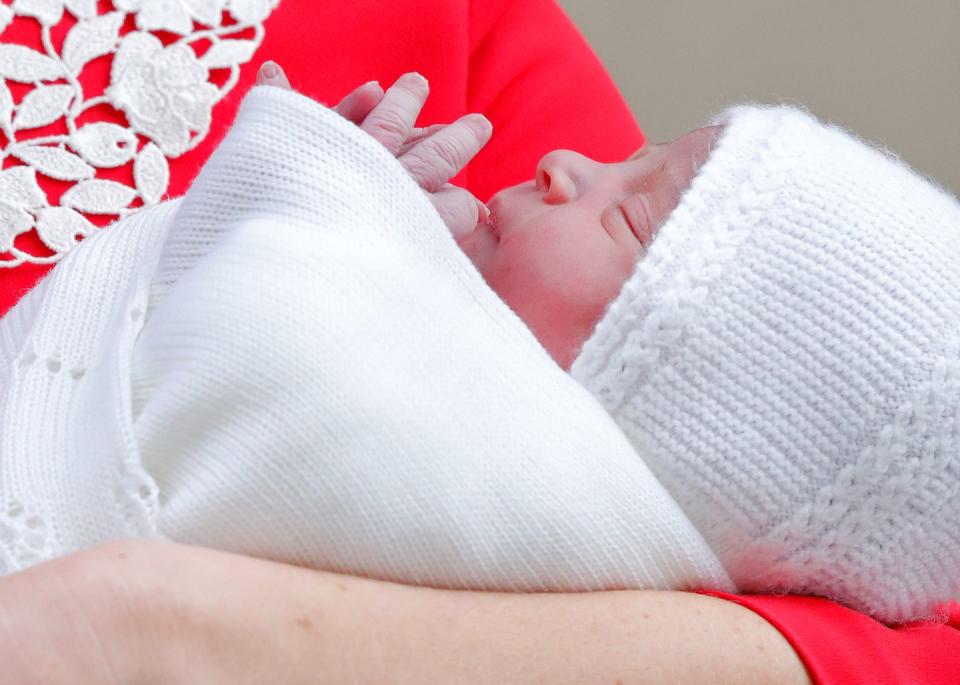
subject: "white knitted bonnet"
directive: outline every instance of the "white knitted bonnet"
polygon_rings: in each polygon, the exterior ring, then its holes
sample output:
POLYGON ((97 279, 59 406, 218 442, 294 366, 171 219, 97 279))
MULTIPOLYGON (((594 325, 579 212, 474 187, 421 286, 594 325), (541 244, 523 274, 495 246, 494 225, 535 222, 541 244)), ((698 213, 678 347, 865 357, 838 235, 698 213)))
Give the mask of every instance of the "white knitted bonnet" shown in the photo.
POLYGON ((892 155, 795 107, 738 106, 727 109, 711 122, 726 124, 716 145, 617 297, 610 303, 570 370, 603 404, 694 523, 743 592, 779 591, 827 596, 891 624, 931 615, 935 604, 958 594, 960 575, 960 203, 892 155))

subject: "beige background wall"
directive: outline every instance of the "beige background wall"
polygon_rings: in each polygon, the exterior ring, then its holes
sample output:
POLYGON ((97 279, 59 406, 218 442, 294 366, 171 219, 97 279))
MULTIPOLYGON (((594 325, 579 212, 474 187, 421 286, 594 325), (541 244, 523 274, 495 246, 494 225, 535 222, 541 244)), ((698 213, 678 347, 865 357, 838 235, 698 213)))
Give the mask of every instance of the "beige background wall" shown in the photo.
POLYGON ((836 122, 892 149, 910 164, 960 195, 960 0, 558 0, 579 27, 622 90, 638 120, 651 142, 666 141, 704 124, 707 117, 733 101, 801 102, 819 117, 836 122))

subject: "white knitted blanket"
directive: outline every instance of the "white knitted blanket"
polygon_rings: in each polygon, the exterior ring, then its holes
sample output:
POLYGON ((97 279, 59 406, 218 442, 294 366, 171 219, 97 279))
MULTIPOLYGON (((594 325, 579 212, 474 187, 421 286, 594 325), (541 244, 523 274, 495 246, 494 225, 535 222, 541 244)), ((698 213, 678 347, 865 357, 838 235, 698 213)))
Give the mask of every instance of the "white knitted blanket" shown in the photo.
POLYGON ((596 400, 556 365, 521 320, 489 288, 455 243, 423 192, 385 149, 336 113, 296 93, 260 86, 247 95, 232 129, 184 197, 140 212, 84 241, 0 322, 0 572, 5 573, 115 537, 160 537, 324 569, 407 583, 476 590, 577 591, 623 588, 734 588, 717 558, 596 400))

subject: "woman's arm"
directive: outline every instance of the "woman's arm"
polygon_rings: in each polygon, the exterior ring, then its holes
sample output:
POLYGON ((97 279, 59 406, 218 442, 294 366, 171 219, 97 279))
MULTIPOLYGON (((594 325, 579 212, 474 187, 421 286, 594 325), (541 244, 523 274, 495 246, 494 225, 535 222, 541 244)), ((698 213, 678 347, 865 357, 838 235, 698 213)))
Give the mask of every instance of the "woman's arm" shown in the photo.
POLYGON ((31 648, 30 660, 46 661, 51 671, 59 649, 74 658, 83 651, 82 671, 60 672, 64 679, 40 678, 35 682, 290 683, 714 683, 810 683, 803 666, 781 634, 750 610, 716 598, 687 593, 627 591, 557 594, 483 593, 422 588, 312 570, 184 545, 132 540, 111 543, 43 565, 0 581, 0 606, 39 594, 49 584, 67 587, 78 578, 98 578, 59 595, 71 598, 61 617, 72 630, 58 629, 57 609, 47 606, 46 618, 25 612, 6 614, 4 640, 29 647, 19 634, 18 621, 39 622, 46 648, 31 648), (111 678, 82 679, 99 669, 111 678), (76 622, 87 611, 88 625, 76 622), (60 579, 50 570, 60 564, 60 579))
POLYGON ((181 548, 164 555, 171 577, 179 577, 182 566, 204 581, 175 594, 183 604, 169 618, 160 636, 182 636, 175 652, 191 654, 191 660, 178 663, 170 682, 190 682, 190 674, 206 672, 224 682, 237 682, 246 672, 276 673, 280 682, 353 683, 707 683, 808 683, 804 668, 780 633, 752 612, 729 602, 693 594, 625 591, 619 592, 564 594, 521 594, 442 591, 325 573, 181 548))

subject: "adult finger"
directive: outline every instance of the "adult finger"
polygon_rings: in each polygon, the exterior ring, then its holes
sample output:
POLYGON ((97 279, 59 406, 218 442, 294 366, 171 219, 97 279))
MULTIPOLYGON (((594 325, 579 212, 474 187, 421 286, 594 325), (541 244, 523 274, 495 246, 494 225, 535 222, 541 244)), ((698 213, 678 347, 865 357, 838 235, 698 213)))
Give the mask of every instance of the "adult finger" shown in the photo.
POLYGON ((480 150, 489 140, 492 134, 492 124, 483 115, 474 113, 462 117, 445 128, 420 141, 398 159, 424 190, 432 192, 437 190, 464 167, 480 150))
POLYGON ((476 229, 481 215, 481 204, 473 194, 462 188, 450 184, 446 184, 435 192, 428 193, 429 198, 451 232, 455 240, 459 240, 468 235, 476 229))
POLYGON ((290 83, 282 68, 276 62, 268 60, 263 63, 258 72, 256 81, 257 85, 270 85, 287 89, 292 90, 290 83))
POLYGON ((378 82, 372 81, 360 86, 343 98, 340 103, 333 108, 337 113, 355 124, 360 125, 373 109, 380 103, 384 96, 384 91, 378 82))
POLYGON ((386 92, 383 98, 369 114, 359 127, 383 145, 395 156, 413 130, 416 121, 429 93, 429 87, 425 78, 416 72, 403 74, 386 92))
POLYGON ((445 128, 448 124, 435 124, 425 127, 415 127, 410 136, 401 147, 397 156, 402 156, 418 142, 445 128))

